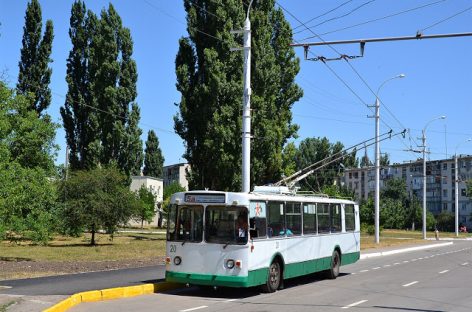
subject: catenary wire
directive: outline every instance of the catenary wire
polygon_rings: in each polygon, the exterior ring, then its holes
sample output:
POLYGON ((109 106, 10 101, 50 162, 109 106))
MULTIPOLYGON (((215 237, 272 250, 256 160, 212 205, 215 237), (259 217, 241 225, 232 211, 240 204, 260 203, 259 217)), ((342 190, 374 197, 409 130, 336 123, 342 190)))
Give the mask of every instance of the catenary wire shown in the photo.
MULTIPOLYGON (((315 25, 311 26, 309 26, 309 29, 317 27, 334 20, 337 20, 347 16, 351 14, 365 6, 371 3, 377 1, 375 0, 370 0, 358 6, 350 11, 339 16, 334 17, 323 21, 315 25)), ((293 33, 294 35, 300 33, 304 32, 308 29, 304 29, 293 33)), ((306 22, 305 25, 307 24, 306 22)))
POLYGON ((443 19, 437 22, 436 22, 431 25, 424 28, 419 31, 421 33, 428 29, 432 28, 438 25, 455 17, 472 9, 472 6, 471 6, 450 16, 443 19))
MULTIPOLYGON (((314 17, 306 22, 304 23, 307 24, 311 22, 332 12, 353 1, 354 0, 349 0, 345 2, 332 9, 331 9, 326 12, 319 15, 315 17, 314 17)), ((301 24, 297 26, 296 27, 292 29, 295 30, 304 26, 301 24)))
MULTIPOLYGON (((441 0, 433 2, 427 4, 412 8, 402 11, 391 14, 378 18, 359 23, 334 30, 319 34, 321 36, 334 33, 345 30, 364 25, 393 17, 417 10, 443 2, 448 0, 441 0)), ((314 38, 319 37, 317 36, 312 36, 300 40, 298 41, 303 41, 314 38)))

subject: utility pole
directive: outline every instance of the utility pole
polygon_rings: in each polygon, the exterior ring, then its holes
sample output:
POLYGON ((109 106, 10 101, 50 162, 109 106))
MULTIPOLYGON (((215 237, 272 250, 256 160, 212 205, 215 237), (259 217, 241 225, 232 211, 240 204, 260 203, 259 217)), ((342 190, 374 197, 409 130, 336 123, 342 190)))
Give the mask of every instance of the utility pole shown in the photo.
POLYGON ((384 81, 379 87, 376 94, 375 109, 375 116, 367 116, 370 118, 375 118, 375 195, 374 199, 375 213, 375 242, 377 245, 380 241, 379 235, 380 233, 379 217, 380 183, 380 157, 379 126, 380 117, 379 113, 380 107, 379 93, 381 89, 387 82, 397 78, 404 78, 405 76, 404 74, 400 74, 384 81))
MULTIPOLYGON (((250 192, 250 157, 251 141, 250 143, 251 135, 251 110, 250 105, 251 87, 250 83, 251 71, 251 26, 249 18, 249 12, 252 4, 252 0, 249 5, 243 30, 237 31, 232 31, 232 33, 243 33, 243 46, 242 50, 244 51, 244 70, 243 83, 244 87, 243 92, 242 129, 242 192, 246 193, 250 192)), ((230 50, 241 50, 241 48, 233 48, 230 50)))

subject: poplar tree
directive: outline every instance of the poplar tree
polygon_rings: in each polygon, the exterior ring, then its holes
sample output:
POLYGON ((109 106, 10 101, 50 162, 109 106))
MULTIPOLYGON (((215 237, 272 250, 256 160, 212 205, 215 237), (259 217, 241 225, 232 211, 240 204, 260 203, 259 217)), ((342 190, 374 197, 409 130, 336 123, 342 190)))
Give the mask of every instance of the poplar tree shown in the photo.
MULTIPOLYGON (((174 118, 176 131, 184 141, 186 149, 184 156, 193 168, 189 178, 190 188, 207 188, 223 190, 239 190, 241 183, 241 121, 242 99, 242 72, 243 58, 241 53, 231 52, 229 48, 241 45, 241 40, 229 32, 242 28, 246 16, 246 8, 241 1, 185 0, 184 5, 186 10, 189 36, 180 39, 176 61, 177 89, 182 95, 179 105, 179 112, 174 118)), ((252 97, 251 102, 254 139, 251 148, 251 184, 264 184, 278 180, 284 170, 282 151, 287 140, 296 134, 297 126, 292 123, 291 107, 302 95, 301 89, 295 84, 294 79, 299 70, 299 61, 290 45, 292 35, 291 29, 280 9, 275 9, 275 1, 254 1, 250 15, 252 27, 252 97)))
POLYGON ((50 105, 51 99, 51 91, 49 87, 52 69, 48 67, 49 63, 53 61, 50 58, 52 48, 53 34, 53 24, 51 20, 47 20, 44 35, 41 37, 42 27, 42 18, 41 7, 38 0, 32 0, 27 6, 25 17, 25 24, 23 28, 23 35, 21 53, 21 60, 19 63, 19 72, 17 88, 19 94, 27 95, 31 93, 30 100, 30 109, 35 110, 39 115, 50 105))
POLYGON ((143 174, 147 176, 157 177, 158 178, 162 178, 163 172, 164 157, 163 156, 161 150, 159 146, 159 141, 154 131, 150 129, 145 145, 145 150, 144 165, 143 174))
POLYGON ((142 164, 142 143, 140 136, 142 132, 139 128, 140 112, 135 100, 137 93, 136 89, 137 75, 136 62, 132 59, 133 45, 130 30, 123 27, 121 19, 111 3, 107 10, 103 9, 99 18, 92 12, 86 10, 85 4, 81 1, 76 1, 72 8, 71 21, 69 34, 72 41, 73 47, 69 55, 68 62, 67 80, 69 89, 65 104, 61 109, 67 141, 70 148, 71 168, 76 169, 82 169, 93 168, 99 164, 105 165, 116 162, 127 175, 139 174, 142 164))

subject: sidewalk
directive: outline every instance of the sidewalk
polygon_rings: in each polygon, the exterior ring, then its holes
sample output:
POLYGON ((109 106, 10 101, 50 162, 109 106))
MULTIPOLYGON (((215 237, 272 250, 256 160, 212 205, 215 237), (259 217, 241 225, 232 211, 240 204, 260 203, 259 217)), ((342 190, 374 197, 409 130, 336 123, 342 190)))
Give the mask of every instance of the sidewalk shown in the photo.
POLYGON ((412 251, 433 248, 437 248, 447 246, 453 244, 452 239, 448 239, 447 243, 444 239, 437 240, 433 239, 428 239, 423 243, 403 244, 399 246, 392 246, 380 248, 374 248, 368 249, 361 251, 360 260, 375 257, 384 256, 412 251))

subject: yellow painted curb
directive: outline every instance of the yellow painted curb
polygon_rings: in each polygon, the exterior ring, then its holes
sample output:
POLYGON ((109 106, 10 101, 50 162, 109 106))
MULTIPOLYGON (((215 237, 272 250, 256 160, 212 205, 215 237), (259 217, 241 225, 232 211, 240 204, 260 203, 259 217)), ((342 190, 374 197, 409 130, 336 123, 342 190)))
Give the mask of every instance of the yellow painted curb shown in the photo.
POLYGON ((112 288, 108 289, 88 291, 75 294, 51 307, 47 309, 43 310, 43 312, 63 312, 82 302, 93 302, 114 299, 124 298, 147 294, 151 294, 160 291, 166 291, 182 287, 182 284, 162 282, 164 283, 148 284, 144 284, 135 286, 112 288))

